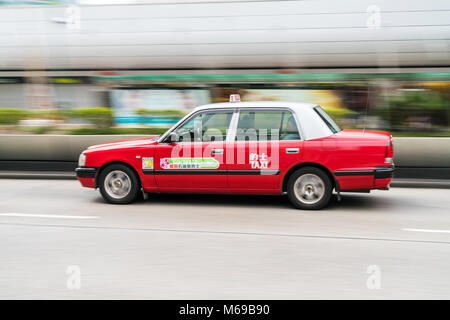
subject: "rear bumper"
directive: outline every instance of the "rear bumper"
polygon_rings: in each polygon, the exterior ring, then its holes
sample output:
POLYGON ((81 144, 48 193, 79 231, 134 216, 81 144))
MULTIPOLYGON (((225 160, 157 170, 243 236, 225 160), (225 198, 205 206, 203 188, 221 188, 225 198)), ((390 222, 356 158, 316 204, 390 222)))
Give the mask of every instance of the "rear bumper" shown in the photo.
POLYGON ((336 180, 339 185, 341 191, 369 190, 374 189, 385 189, 389 188, 389 185, 392 180, 394 170, 394 166, 377 166, 372 169, 366 170, 346 170, 334 171, 334 175, 336 176, 336 180))
POLYGON ((384 179, 391 178, 393 177, 394 167, 392 166, 378 166, 371 170, 344 170, 334 171, 335 176, 373 176, 375 180, 376 179, 384 179))
POLYGON ((392 166, 384 166, 380 167, 375 167, 374 172, 374 179, 390 179, 393 177, 394 167, 392 166))

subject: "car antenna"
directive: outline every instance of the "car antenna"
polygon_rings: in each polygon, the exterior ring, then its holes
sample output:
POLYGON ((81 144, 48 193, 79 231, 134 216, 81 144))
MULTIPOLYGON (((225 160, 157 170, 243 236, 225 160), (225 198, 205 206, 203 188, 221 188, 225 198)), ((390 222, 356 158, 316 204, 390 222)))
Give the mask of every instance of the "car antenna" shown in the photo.
POLYGON ((363 124, 364 122, 363 129, 363 135, 365 132, 367 123, 367 119, 368 109, 370 101, 370 85, 368 85, 367 90, 367 99, 365 109, 364 117, 363 124))

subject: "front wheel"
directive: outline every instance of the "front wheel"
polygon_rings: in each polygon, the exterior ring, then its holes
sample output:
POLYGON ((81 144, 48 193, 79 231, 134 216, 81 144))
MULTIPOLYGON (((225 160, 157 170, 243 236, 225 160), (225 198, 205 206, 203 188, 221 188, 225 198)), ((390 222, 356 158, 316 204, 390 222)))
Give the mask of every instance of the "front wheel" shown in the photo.
POLYGON ((137 197, 139 189, 139 180, 135 173, 127 166, 120 164, 112 164, 103 169, 100 174, 98 180, 98 185, 100 189, 100 193, 107 202, 115 204, 127 204, 135 200, 137 197))
POLYGON ((329 203, 332 195, 332 184, 330 179, 326 173, 322 170, 314 167, 304 167, 294 172, 289 178, 287 186, 287 190, 288 196, 293 205, 298 209, 315 210, 321 209, 329 203))

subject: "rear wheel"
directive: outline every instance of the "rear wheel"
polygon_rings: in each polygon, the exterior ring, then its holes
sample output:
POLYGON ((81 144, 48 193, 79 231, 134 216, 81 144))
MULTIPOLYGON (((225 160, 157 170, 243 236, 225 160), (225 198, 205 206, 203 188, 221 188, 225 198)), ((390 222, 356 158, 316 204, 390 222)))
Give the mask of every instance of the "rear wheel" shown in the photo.
POLYGON ((100 189, 100 193, 107 202, 117 204, 126 204, 134 201, 137 197, 139 190, 139 180, 135 173, 127 166, 120 164, 112 164, 102 170, 99 176, 98 185, 100 189))
POLYGON ((314 210, 322 209, 324 207, 329 203, 332 195, 332 184, 330 179, 326 173, 322 170, 314 167, 304 167, 294 172, 289 178, 287 186, 287 192, 290 200, 295 207, 299 209, 314 210))

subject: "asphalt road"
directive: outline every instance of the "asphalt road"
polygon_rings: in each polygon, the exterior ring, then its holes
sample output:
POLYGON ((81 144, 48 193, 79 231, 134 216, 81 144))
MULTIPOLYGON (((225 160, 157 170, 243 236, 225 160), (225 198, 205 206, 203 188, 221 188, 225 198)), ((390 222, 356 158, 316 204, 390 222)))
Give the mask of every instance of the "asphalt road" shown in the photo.
POLYGON ((107 299, 333 299, 450 298, 450 189, 393 188, 389 191, 375 191, 370 194, 344 194, 342 203, 332 203, 325 211, 301 211, 293 209, 285 197, 263 196, 187 195, 155 195, 144 201, 125 206, 105 204, 97 191, 82 188, 76 180, 0 179, 0 299, 107 299))

